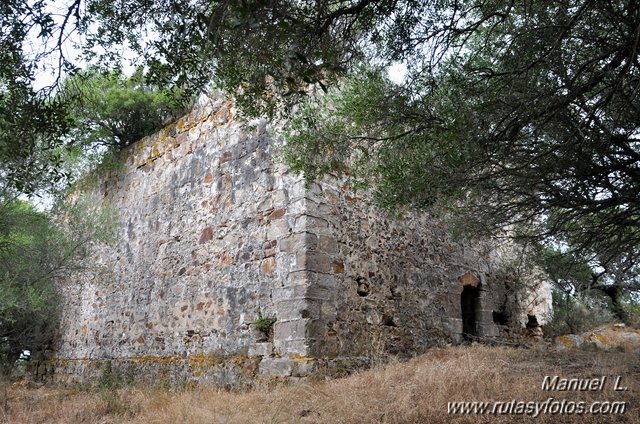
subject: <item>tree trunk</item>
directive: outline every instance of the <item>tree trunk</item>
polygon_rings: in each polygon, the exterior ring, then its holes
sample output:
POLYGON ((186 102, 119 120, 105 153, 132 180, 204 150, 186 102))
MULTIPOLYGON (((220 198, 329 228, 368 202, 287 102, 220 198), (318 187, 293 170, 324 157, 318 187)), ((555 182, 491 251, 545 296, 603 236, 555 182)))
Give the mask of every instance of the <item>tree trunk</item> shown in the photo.
POLYGON ((623 291, 620 287, 615 285, 609 286, 601 286, 600 289, 603 293, 607 295, 611 301, 612 311, 615 317, 619 320, 625 324, 629 322, 629 317, 627 312, 624 308, 621 301, 621 296, 623 291))

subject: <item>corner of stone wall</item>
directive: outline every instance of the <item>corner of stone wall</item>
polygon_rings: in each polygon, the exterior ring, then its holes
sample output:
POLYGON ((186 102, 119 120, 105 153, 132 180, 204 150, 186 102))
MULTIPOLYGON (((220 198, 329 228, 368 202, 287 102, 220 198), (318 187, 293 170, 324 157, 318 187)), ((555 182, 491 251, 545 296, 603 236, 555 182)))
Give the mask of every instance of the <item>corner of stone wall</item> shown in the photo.
POLYGON ((278 267, 283 274, 282 285, 273 289, 271 306, 275 314, 276 321, 273 326, 273 336, 271 341, 250 345, 249 356, 260 356, 259 377, 264 378, 297 377, 309 374, 315 366, 315 358, 312 352, 313 341, 309 337, 309 329, 313 323, 313 302, 310 301, 309 294, 312 290, 314 277, 312 269, 314 260, 312 252, 317 241, 317 235, 309 228, 308 201, 307 189, 302 179, 288 176, 287 201, 280 211, 287 224, 273 229, 268 236, 278 248, 279 260, 278 267))
POLYGON ((324 354, 323 349, 326 316, 336 315, 331 292, 336 289, 335 276, 344 272, 344 265, 339 255, 338 247, 333 227, 330 222, 331 214, 327 213, 321 187, 316 183, 308 187, 300 177, 295 183, 290 192, 290 199, 286 212, 293 224, 289 233, 280 238, 278 243, 280 251, 289 254, 291 259, 284 285, 274 293, 273 303, 274 309, 277 313, 277 320, 274 326, 273 346, 275 355, 264 357, 260 365, 260 374, 280 376, 302 376, 311 374, 321 366, 324 354))

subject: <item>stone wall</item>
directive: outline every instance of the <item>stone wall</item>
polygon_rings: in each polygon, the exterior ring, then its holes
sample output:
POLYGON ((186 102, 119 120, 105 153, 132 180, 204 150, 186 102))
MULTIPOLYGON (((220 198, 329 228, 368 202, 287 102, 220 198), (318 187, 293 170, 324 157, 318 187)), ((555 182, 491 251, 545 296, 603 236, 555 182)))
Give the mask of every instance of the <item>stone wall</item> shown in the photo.
POLYGON ((465 285, 479 288, 473 307, 474 332, 481 337, 499 334, 492 315, 505 304, 509 292, 497 276, 500 256, 491 242, 462 243, 452 241, 438 219, 412 211, 393 217, 369 205, 340 179, 330 178, 309 186, 274 160, 275 144, 268 139, 264 123, 243 126, 234 119, 233 102, 222 99, 205 101, 189 115, 122 152, 123 169, 99 176, 91 188, 74 192, 69 200, 88 197, 93 204, 113 209, 118 217, 118 243, 97 248, 89 271, 74 275, 62 282, 65 302, 63 320, 54 356, 36 366, 37 377, 59 381, 96 381, 107 367, 137 380, 208 381, 227 386, 251 385, 258 381, 301 376, 329 367, 366 365, 389 355, 415 355, 442 339, 462 339, 461 294, 465 285), (276 319, 271 331, 259 331, 254 324, 259 317, 276 319))

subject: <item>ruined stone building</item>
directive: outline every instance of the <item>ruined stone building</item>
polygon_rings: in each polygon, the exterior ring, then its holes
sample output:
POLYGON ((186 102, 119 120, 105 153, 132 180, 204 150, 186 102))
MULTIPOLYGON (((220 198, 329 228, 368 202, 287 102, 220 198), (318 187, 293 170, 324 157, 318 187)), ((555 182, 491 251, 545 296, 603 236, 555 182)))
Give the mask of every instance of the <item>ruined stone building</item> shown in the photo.
POLYGON ((297 377, 320 371, 334 372, 369 365, 371 361, 392 355, 411 356, 443 341, 461 341, 464 333, 485 337, 498 336, 505 323, 519 324, 548 304, 550 298, 515 295, 501 252, 494 243, 468 243, 451 240, 442 223, 425 213, 405 212, 396 217, 373 207, 342 180, 331 178, 309 185, 274 159, 274 144, 270 143, 264 125, 244 126, 235 120, 232 102, 221 99, 204 102, 186 117, 121 152, 124 168, 99 177, 93 188, 72 194, 72 199, 85 195, 93 204, 112 209, 118 220, 118 242, 98 249, 90 270, 71 276, 63 284, 65 301, 61 329, 52 357, 38 366, 38 376, 59 381, 96 380, 106 367, 136 379, 209 382, 235 386, 282 377, 297 377))

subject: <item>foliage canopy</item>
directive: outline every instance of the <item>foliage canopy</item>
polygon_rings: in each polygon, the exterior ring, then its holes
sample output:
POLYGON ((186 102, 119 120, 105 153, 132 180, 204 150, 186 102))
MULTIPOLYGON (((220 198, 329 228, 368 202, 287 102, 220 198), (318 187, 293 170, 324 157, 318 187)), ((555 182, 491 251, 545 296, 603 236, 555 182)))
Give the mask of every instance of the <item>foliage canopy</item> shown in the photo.
MULTIPOLYGON (((74 28, 84 35, 83 51, 103 65, 117 63, 126 46, 146 68, 145 80, 160 86, 173 86, 192 94, 212 81, 236 97, 245 113, 290 117, 288 160, 309 177, 336 170, 348 170, 374 191, 381 202, 390 206, 447 207, 470 212, 474 229, 489 232, 507 228, 524 238, 569 245, 577 256, 608 271, 607 284, 623 285, 612 270, 630 274, 640 257, 640 60, 640 3, 635 0, 598 1, 588 0, 465 1, 365 0, 251 0, 239 1, 217 0, 135 0, 124 2, 101 0, 73 0, 62 11, 62 21, 55 19, 42 0, 26 6, 17 1, 5 2, 0 10, 3 31, 0 79, 1 106, 16 100, 39 117, 49 104, 39 102, 29 83, 41 56, 24 54, 24 41, 30 33, 54 45, 42 54, 58 58, 59 68, 70 68, 59 42, 74 28), (390 83, 379 69, 397 62, 407 65, 407 76, 401 84, 390 83), (303 101, 296 114, 293 107, 303 101)), ((66 112, 61 119, 39 121, 47 134, 65 130, 66 112)), ((25 123, 31 112, 13 118, 4 105, 5 121, 25 123)), ((22 126, 3 123, 2 134, 22 126)))
POLYGON ((94 68, 77 73, 63 82, 63 93, 73 100, 69 105, 71 128, 69 134, 72 143, 91 148, 100 145, 116 150, 121 149, 162 128, 168 120, 181 116, 185 111, 184 107, 177 101, 179 94, 146 83, 142 76, 142 72, 139 68, 131 77, 127 77, 118 72, 100 72, 94 68))

